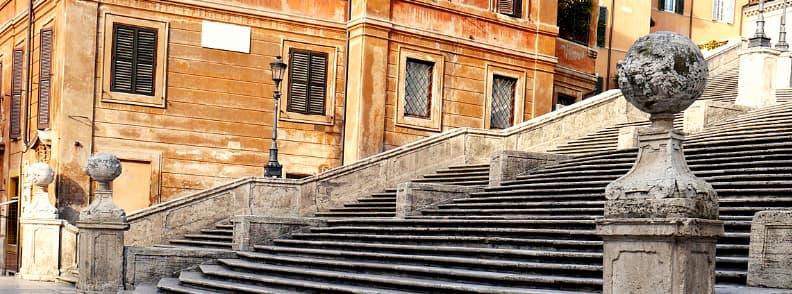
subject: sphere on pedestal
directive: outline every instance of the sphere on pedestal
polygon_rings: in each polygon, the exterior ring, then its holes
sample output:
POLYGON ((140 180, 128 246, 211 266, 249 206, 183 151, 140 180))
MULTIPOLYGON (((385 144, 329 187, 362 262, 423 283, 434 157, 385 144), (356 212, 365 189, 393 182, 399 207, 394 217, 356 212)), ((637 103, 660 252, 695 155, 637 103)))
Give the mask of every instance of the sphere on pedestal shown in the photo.
POLYGON ((39 162, 34 164, 29 167, 29 178, 33 184, 40 187, 44 187, 48 185, 53 182, 54 178, 54 171, 47 163, 39 162))
POLYGON ((674 32, 656 32, 640 38, 634 43, 628 51, 625 59, 619 62, 617 66, 618 74, 618 84, 627 100, 642 111, 653 114, 673 114, 684 110, 688 107, 703 93, 708 74, 708 66, 700 50, 689 38, 674 32))
POLYGON ((112 181, 120 175, 122 171, 121 163, 115 155, 108 153, 94 153, 89 159, 86 164, 85 171, 93 180, 104 183, 108 183, 112 181))

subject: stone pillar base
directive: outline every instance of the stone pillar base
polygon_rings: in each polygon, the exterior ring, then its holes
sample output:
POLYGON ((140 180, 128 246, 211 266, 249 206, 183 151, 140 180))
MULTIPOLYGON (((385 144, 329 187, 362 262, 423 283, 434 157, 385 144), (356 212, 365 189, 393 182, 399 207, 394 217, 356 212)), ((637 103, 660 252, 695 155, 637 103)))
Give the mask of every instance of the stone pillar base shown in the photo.
POLYGON ((489 187, 499 186, 502 182, 516 179, 518 175, 526 174, 533 170, 541 168, 545 166, 557 163, 571 157, 549 153, 514 151, 501 151, 494 154, 491 159, 489 178, 489 187))
POLYGON ((612 218, 597 220, 597 232, 604 240, 603 263, 603 293, 609 294, 624 293, 662 293, 677 294, 700 293, 713 293, 715 284, 715 247, 717 238, 723 234, 722 221, 688 218, 612 218))
POLYGON ((755 286, 775 288, 792 288, 792 241, 792 210, 778 210, 774 211, 762 211, 755 214, 751 226, 750 247, 747 282, 748 286, 755 286))
POLYGON ((747 48, 740 52, 740 62, 738 86, 738 96, 735 101, 735 104, 755 108, 759 108, 769 106, 776 104, 776 95, 775 97, 776 83, 777 63, 780 52, 774 49, 758 47, 760 48, 747 48))
POLYGON ((729 103, 721 102, 710 100, 700 100, 693 103, 684 113, 683 132, 687 134, 691 134, 699 132, 715 123, 737 116, 751 109, 749 107, 737 105, 729 103))
POLYGON ((62 220, 58 219, 28 219, 24 218, 19 221, 25 234, 22 239, 22 253, 21 264, 18 276, 23 279, 27 280, 48 281, 55 281, 59 275, 60 233, 62 224, 62 220))
POLYGON ((79 269, 80 275, 77 285, 77 293, 89 293, 93 294, 106 293, 116 293, 123 288, 123 262, 124 232, 129 229, 129 224, 124 222, 111 223, 105 222, 100 223, 94 222, 76 222, 79 229, 79 269))

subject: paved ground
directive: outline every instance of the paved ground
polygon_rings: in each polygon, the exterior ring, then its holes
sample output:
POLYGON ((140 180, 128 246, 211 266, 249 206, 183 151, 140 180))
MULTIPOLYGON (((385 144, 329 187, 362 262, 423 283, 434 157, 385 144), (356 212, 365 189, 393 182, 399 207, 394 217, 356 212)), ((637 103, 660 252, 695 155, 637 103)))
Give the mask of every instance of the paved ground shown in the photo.
POLYGON ((38 282, 22 280, 11 276, 2 276, 0 279, 0 294, 57 294, 74 293, 75 291, 73 286, 64 283, 46 282, 38 282))
MULTIPOLYGON (((14 277, 10 277, 0 276, 0 294, 70 294, 75 293, 74 287, 68 284, 53 282, 38 282, 22 280, 14 277)), ((774 289, 749 288, 745 287, 732 287, 718 286, 715 293, 718 294, 792 294, 792 290, 774 289)), ((147 289, 138 289, 137 293, 153 293, 157 291, 153 288, 147 289)), ((119 293, 136 293, 132 291, 123 291, 119 293)))

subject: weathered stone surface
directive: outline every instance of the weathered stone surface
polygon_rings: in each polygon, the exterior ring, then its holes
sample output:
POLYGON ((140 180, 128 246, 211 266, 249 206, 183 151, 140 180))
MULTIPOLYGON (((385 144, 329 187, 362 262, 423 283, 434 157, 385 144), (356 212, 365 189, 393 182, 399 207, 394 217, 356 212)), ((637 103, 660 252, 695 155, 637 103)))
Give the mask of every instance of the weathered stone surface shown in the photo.
POLYGON ((53 219, 29 219, 23 218, 20 222, 25 233, 22 239, 22 262, 19 270, 19 274, 21 278, 29 280, 55 281, 59 275, 60 243, 60 231, 62 226, 63 220, 53 219))
POLYGON ((514 180, 519 175, 527 174, 531 171, 545 166, 553 164, 565 159, 569 158, 569 156, 547 153, 533 152, 511 151, 504 150, 494 154, 490 162, 489 181, 489 187, 499 186, 501 182, 505 181, 514 180))
POLYGON ((238 256, 233 252, 226 250, 183 248, 134 247, 125 247, 125 273, 124 282, 126 289, 131 290, 141 285, 154 284, 162 278, 172 277, 176 277, 181 270, 190 269, 207 262, 213 261, 219 258, 235 258, 238 256))
POLYGON ((116 156, 108 153, 96 153, 91 156, 86 164, 85 171, 91 178, 99 183, 95 196, 95 200, 87 207, 80 211, 80 222, 91 222, 126 223, 126 213, 113 202, 112 197, 112 192, 110 186, 110 182, 119 176, 122 171, 120 162, 116 156))
POLYGON ((691 134, 699 132, 705 128, 723 120, 734 117, 749 110, 751 108, 744 106, 736 105, 729 103, 721 102, 710 100, 699 100, 692 104, 684 113, 683 128, 683 132, 687 134, 691 134))
POLYGON ((624 127, 620 128, 617 141, 617 150, 620 150, 636 148, 639 146, 638 135, 638 129, 642 127, 631 126, 627 126, 629 127, 624 127))
POLYGON ((776 88, 790 88, 792 80, 792 51, 787 51, 780 54, 777 60, 776 83, 776 88))
POLYGON ((748 48, 740 52, 740 68, 738 84, 738 95, 735 100, 735 104, 755 108, 759 108, 773 105, 777 103, 775 94, 776 88, 776 80, 777 60, 780 52, 774 49, 757 47, 759 48, 748 48))
POLYGON ((272 217, 265 217, 254 215, 239 215, 231 218, 230 221, 234 226, 233 241, 233 250, 244 251, 252 251, 257 243, 271 244, 272 240, 279 238, 285 238, 296 232, 300 232, 310 226, 326 226, 326 221, 322 219, 312 218, 294 218, 272 217))
POLYGON ((778 210, 776 211, 763 211, 756 213, 753 219, 751 229, 750 247, 747 285, 776 288, 792 288, 792 210, 778 210))
POLYGON ((605 216, 609 218, 620 218, 625 217, 638 218, 689 217, 693 218, 718 219, 718 206, 717 195, 711 185, 693 175, 686 163, 682 149, 682 136, 678 131, 652 128, 638 128, 640 145, 638 158, 633 168, 625 175, 610 184, 606 188, 606 195, 605 216))
POLYGON ((603 255, 603 292, 607 294, 628 293, 670 293, 677 294, 700 293, 713 293, 715 282, 715 245, 717 237, 723 234, 723 226, 720 221, 684 218, 651 218, 637 219, 597 219, 597 232, 604 240, 603 255))
POLYGON ((405 182, 397 186, 396 207, 396 217, 402 217, 416 215, 419 210, 436 207, 437 205, 449 202, 454 199, 463 198, 468 197, 470 193, 483 191, 483 187, 474 187, 436 184, 405 182))
POLYGON ((78 266, 80 274, 77 286, 78 292, 85 293, 115 293, 123 288, 123 262, 124 232, 129 226, 125 223, 94 223, 81 221, 76 224, 79 230, 78 266))
POLYGON ((33 194, 32 204, 23 211, 23 218, 52 219, 58 219, 58 211, 49 201, 49 196, 47 190, 47 186, 53 182, 54 178, 54 171, 47 163, 39 162, 30 166, 28 173, 28 178, 32 181, 30 182, 39 188, 33 194))
POLYGON ((698 98, 703 92, 708 74, 707 64, 700 50, 689 38, 673 32, 655 32, 637 40, 628 51, 624 60, 618 63, 618 84, 624 95, 633 105, 646 112, 653 114, 671 114, 684 110, 698 98))

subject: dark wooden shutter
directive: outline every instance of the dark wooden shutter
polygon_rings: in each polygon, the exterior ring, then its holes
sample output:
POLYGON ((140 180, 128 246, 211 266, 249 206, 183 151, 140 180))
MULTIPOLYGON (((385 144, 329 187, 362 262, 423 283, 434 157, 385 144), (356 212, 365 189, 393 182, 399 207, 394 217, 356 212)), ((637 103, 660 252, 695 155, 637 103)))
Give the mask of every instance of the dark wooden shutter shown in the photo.
POLYGON ((39 109, 38 116, 38 129, 45 129, 50 127, 50 108, 51 84, 52 50, 52 46, 53 30, 50 28, 41 31, 40 36, 40 61, 38 104, 39 109))
POLYGON ((521 17, 522 1, 520 0, 497 0, 497 10, 499 13, 515 17, 521 17))
POLYGON ((312 115, 325 115, 325 104, 327 80, 328 62, 328 54, 323 52, 316 52, 293 49, 290 52, 290 61, 289 88, 287 106, 287 111, 312 115))
POLYGON ((114 24, 113 37, 113 49, 111 75, 111 90, 113 91, 154 96, 157 46, 157 30, 152 28, 144 28, 118 24, 114 24))
POLYGON ((19 139, 21 135, 21 112, 22 80, 22 76, 24 52, 22 49, 15 49, 13 52, 12 77, 12 95, 10 121, 10 133, 9 135, 11 139, 19 139))

